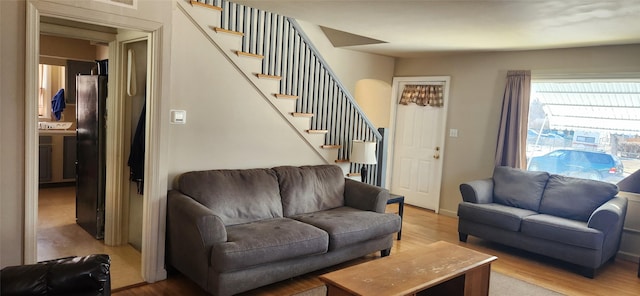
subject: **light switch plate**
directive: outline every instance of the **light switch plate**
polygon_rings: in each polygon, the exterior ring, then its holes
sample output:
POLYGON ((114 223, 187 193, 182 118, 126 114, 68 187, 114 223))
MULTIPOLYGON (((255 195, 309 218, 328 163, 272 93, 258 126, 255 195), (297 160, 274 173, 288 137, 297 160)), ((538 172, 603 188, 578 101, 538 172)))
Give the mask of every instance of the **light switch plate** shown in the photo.
POLYGON ((456 129, 450 129, 449 134, 450 137, 458 137, 458 130, 456 129))
POLYGON ((170 114, 171 114, 170 118, 170 122, 173 124, 186 124, 186 111, 184 110, 170 110, 170 114))

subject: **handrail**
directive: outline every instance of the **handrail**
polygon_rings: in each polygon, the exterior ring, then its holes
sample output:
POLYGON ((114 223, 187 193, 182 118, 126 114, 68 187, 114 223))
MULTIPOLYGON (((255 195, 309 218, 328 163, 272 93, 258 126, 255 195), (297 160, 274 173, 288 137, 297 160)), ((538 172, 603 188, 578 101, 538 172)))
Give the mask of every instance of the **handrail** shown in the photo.
MULTIPOLYGON (((309 42, 308 44, 310 48, 314 53, 322 65, 326 68, 328 73, 334 78, 336 83, 340 89, 344 92, 347 97, 353 104, 358 113, 364 114, 363 110, 359 106, 353 97, 346 89, 335 73, 313 44, 309 42)), ((302 36, 304 40, 310 40, 308 36, 304 32, 296 20, 292 18, 287 17, 288 20, 296 30, 298 34, 302 36)), ((377 140, 382 139, 382 136, 376 128, 367 117, 363 117, 363 119, 366 123, 368 127, 374 130, 374 134, 377 140)))
MULTIPOLYGON (((280 81, 280 94, 298 96, 295 112, 315 114, 311 119, 311 130, 328 130, 324 141, 328 145, 340 144, 338 159, 349 159, 352 139, 381 142, 382 136, 377 129, 364 114, 353 97, 344 86, 295 19, 224 0, 197 0, 201 3, 222 7, 220 28, 243 33, 241 52, 263 56, 261 74, 283 77, 280 81)), ((368 179, 373 185, 378 174, 375 165, 367 165, 369 173, 368 179)), ((362 165, 352 163, 350 171, 359 171, 362 165)))

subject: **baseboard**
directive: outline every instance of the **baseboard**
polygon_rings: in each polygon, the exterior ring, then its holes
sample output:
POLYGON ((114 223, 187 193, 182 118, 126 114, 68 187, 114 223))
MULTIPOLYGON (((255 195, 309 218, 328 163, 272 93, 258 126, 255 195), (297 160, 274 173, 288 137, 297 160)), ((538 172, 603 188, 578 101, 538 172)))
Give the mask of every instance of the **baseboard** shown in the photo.
POLYGON ((640 258, 640 255, 632 253, 627 252, 619 251, 616 256, 616 259, 619 259, 632 262, 639 262, 640 258))
POLYGON ((444 209, 440 209, 438 213, 439 214, 446 216, 451 217, 457 218, 457 213, 456 211, 446 210, 444 209))

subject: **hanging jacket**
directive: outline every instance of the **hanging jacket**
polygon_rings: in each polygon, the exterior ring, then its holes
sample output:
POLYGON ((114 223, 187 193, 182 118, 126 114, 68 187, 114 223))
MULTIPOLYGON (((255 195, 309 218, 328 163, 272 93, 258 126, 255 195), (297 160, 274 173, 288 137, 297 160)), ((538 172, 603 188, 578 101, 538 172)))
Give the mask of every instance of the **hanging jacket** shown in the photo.
POLYGON ((144 171, 145 149, 145 136, 146 104, 144 104, 137 125, 131 146, 128 164, 130 167, 130 180, 137 183, 137 193, 143 195, 144 171))
POLYGON ((60 89, 52 98, 51 103, 52 112, 56 121, 58 121, 61 119, 61 115, 63 111, 66 106, 64 94, 64 89, 60 89))

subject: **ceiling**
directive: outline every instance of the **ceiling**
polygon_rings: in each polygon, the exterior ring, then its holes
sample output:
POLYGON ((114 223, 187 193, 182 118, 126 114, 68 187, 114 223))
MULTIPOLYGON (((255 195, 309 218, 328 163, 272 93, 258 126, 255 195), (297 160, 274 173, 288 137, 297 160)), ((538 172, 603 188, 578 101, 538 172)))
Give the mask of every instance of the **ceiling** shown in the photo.
POLYGON ((360 51, 396 57, 416 57, 447 52, 503 51, 560 48, 640 43, 640 0, 476 0, 302 0, 237 0, 233 2, 273 12, 322 26, 324 31, 335 46, 360 51))

